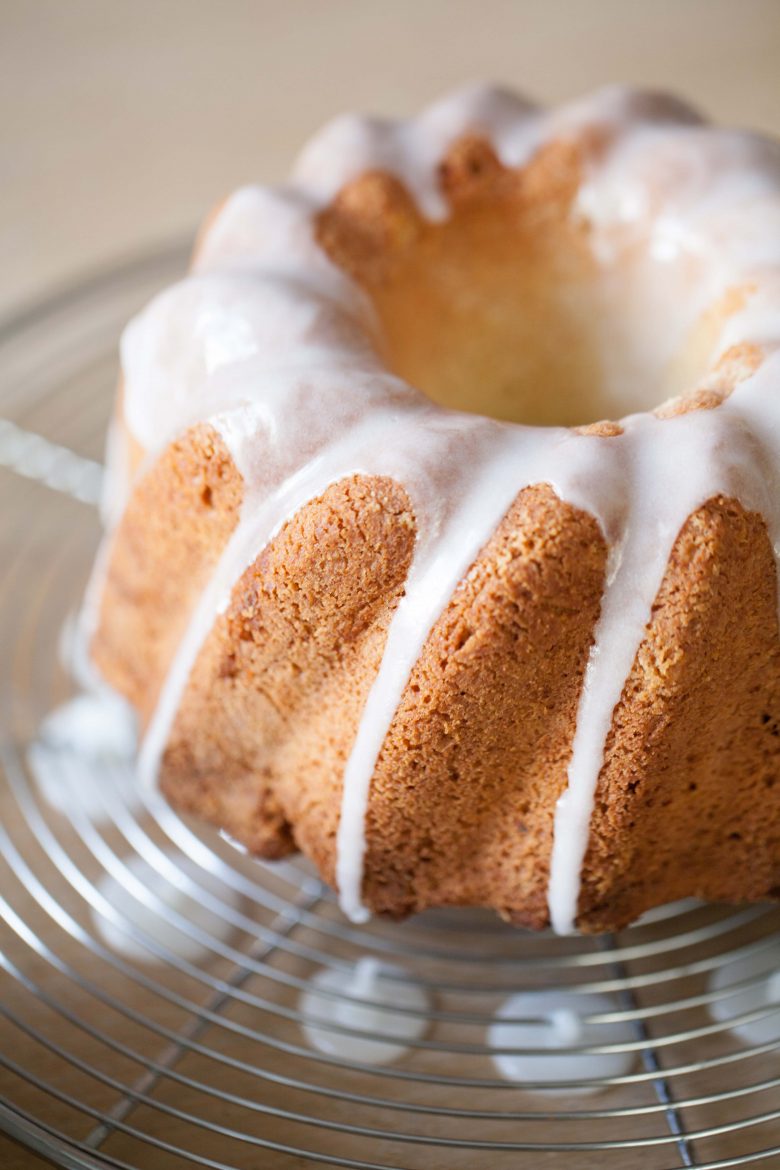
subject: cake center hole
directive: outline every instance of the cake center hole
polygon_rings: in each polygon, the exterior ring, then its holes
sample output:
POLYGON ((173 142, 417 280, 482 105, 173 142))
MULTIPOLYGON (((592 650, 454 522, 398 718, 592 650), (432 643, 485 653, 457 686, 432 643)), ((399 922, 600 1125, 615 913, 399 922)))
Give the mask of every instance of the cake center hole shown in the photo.
POLYGON ((690 340, 692 321, 686 310, 697 275, 676 261, 651 259, 647 245, 624 248, 614 260, 597 259, 591 227, 576 210, 575 198, 581 179, 581 156, 570 144, 554 143, 540 152, 523 171, 507 171, 478 144, 465 144, 442 169, 451 211, 441 223, 424 220, 398 181, 382 175, 365 176, 343 192, 324 221, 322 241, 332 257, 352 274, 371 296, 379 324, 378 347, 391 370, 446 407, 532 425, 580 425, 655 407, 672 395, 693 388, 704 370, 708 338, 690 340))

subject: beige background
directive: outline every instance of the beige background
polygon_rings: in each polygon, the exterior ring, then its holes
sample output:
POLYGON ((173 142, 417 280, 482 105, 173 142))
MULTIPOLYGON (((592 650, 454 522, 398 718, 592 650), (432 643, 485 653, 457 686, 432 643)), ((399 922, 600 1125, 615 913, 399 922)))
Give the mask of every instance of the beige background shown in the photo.
POLYGON ((566 98, 608 81, 628 81, 675 89, 721 120, 780 132, 780 0, 220 0, 0 0, 0 314, 5 314, 82 271, 192 229, 205 208, 237 183, 282 178, 299 144, 328 116, 347 108, 406 114, 449 87, 480 76, 512 83, 547 102, 566 98))
MULTIPOLYGON (((192 230, 202 212, 228 189, 247 180, 283 178, 298 145, 328 116, 348 107, 403 115, 449 87, 480 76, 512 83, 544 101, 559 101, 611 80, 674 88, 721 121, 780 132, 780 0, 285 0, 0 0, 0 315, 8 314, 86 271, 192 230)), ((43 1164, 0 1137, 0 1166, 29 1168, 43 1164)))

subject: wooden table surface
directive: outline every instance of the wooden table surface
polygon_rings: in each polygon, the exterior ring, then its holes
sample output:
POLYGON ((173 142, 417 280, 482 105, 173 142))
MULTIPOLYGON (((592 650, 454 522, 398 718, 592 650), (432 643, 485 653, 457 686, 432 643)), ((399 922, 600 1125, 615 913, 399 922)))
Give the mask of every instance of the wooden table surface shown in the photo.
MULTIPOLYGON (((606 82, 629 82, 676 90, 720 121, 780 133, 780 2, 767 0, 386 0, 0 0, 0 318, 79 275, 191 231, 204 211, 228 190, 245 181, 282 179, 298 147, 327 117, 348 108, 402 115, 453 86, 478 77, 509 83, 548 103, 574 97, 606 82)), ((10 1170, 42 1163, 0 1138, 0 1165, 10 1170)))

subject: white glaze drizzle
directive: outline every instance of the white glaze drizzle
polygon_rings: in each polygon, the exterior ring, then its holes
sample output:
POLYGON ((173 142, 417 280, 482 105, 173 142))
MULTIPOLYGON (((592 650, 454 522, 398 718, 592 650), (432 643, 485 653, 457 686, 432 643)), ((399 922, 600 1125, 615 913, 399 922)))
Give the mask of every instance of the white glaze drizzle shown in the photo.
POLYGON ((755 493, 743 463, 752 448, 747 433, 735 441, 733 417, 721 409, 690 413, 677 418, 660 420, 646 413, 624 420, 623 441, 616 445, 626 463, 622 489, 627 493, 627 508, 611 540, 602 604, 580 698, 566 790, 557 801, 548 893, 551 923, 556 932, 567 933, 573 928, 582 865, 585 855, 595 792, 613 716, 651 617, 653 602, 661 585, 673 546, 684 520, 715 494, 738 495, 751 507, 756 506, 755 493), (717 466, 721 473, 715 478, 711 470, 717 466))
POLYGON ((361 899, 368 793, 377 758, 418 655, 449 598, 519 491, 530 484, 548 482, 562 499, 593 514, 610 545, 608 575, 579 709, 566 790, 557 805, 549 892, 550 920, 560 933, 573 929, 595 792, 614 710, 644 635, 675 538, 687 517, 713 495, 732 495, 766 516, 776 551, 780 551, 780 412, 776 403, 780 372, 775 354, 719 408, 661 420, 642 414, 624 419, 622 436, 599 438, 560 429, 516 426, 443 411, 383 371, 367 342, 372 312, 361 292, 328 262, 314 241, 313 216, 349 179, 368 169, 388 169, 400 176, 428 217, 441 219, 447 209, 436 183, 436 167, 449 144, 468 130, 488 135, 505 165, 521 165, 542 142, 594 124, 607 129, 612 146, 580 187, 576 210, 590 221, 594 253, 606 265, 627 246, 641 244, 653 273, 687 265, 696 276, 684 303, 683 333, 723 292, 751 281, 759 287, 719 337, 711 362, 732 343, 756 340, 767 350, 780 343, 780 151, 759 139, 711 129, 673 100, 612 89, 557 113, 539 113, 512 95, 479 87, 439 103, 408 124, 339 118, 303 152, 292 188, 241 190, 223 208, 204 241, 192 277, 160 296, 128 329, 122 343, 127 424, 148 453, 154 453, 191 422, 207 419, 220 431, 246 484, 243 516, 193 614, 166 681, 141 754, 141 773, 152 783, 198 652, 242 573, 298 508, 350 474, 389 475, 409 493, 418 527, 414 558, 345 772, 336 869, 342 906, 355 921, 366 918, 361 899))

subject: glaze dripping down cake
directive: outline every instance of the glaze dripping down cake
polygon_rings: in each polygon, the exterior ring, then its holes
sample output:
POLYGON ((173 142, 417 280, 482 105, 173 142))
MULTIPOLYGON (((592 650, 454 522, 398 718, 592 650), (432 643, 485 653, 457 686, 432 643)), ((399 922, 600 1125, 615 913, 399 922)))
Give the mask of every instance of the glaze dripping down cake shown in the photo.
POLYGON ((780 656, 776 559, 780 540, 780 149, 761 137, 713 128, 673 99, 615 88, 549 113, 503 91, 480 87, 446 98, 407 123, 340 117, 307 146, 287 187, 241 189, 217 209, 201 235, 188 277, 156 298, 128 327, 122 341, 122 383, 109 447, 108 531, 86 606, 92 655, 103 677, 135 706, 144 729, 139 772, 178 808, 202 816, 266 859, 301 850, 315 863, 353 920, 446 905, 489 906, 523 927, 598 931, 622 927, 652 906, 687 896, 733 901, 775 898, 780 889, 780 656))

